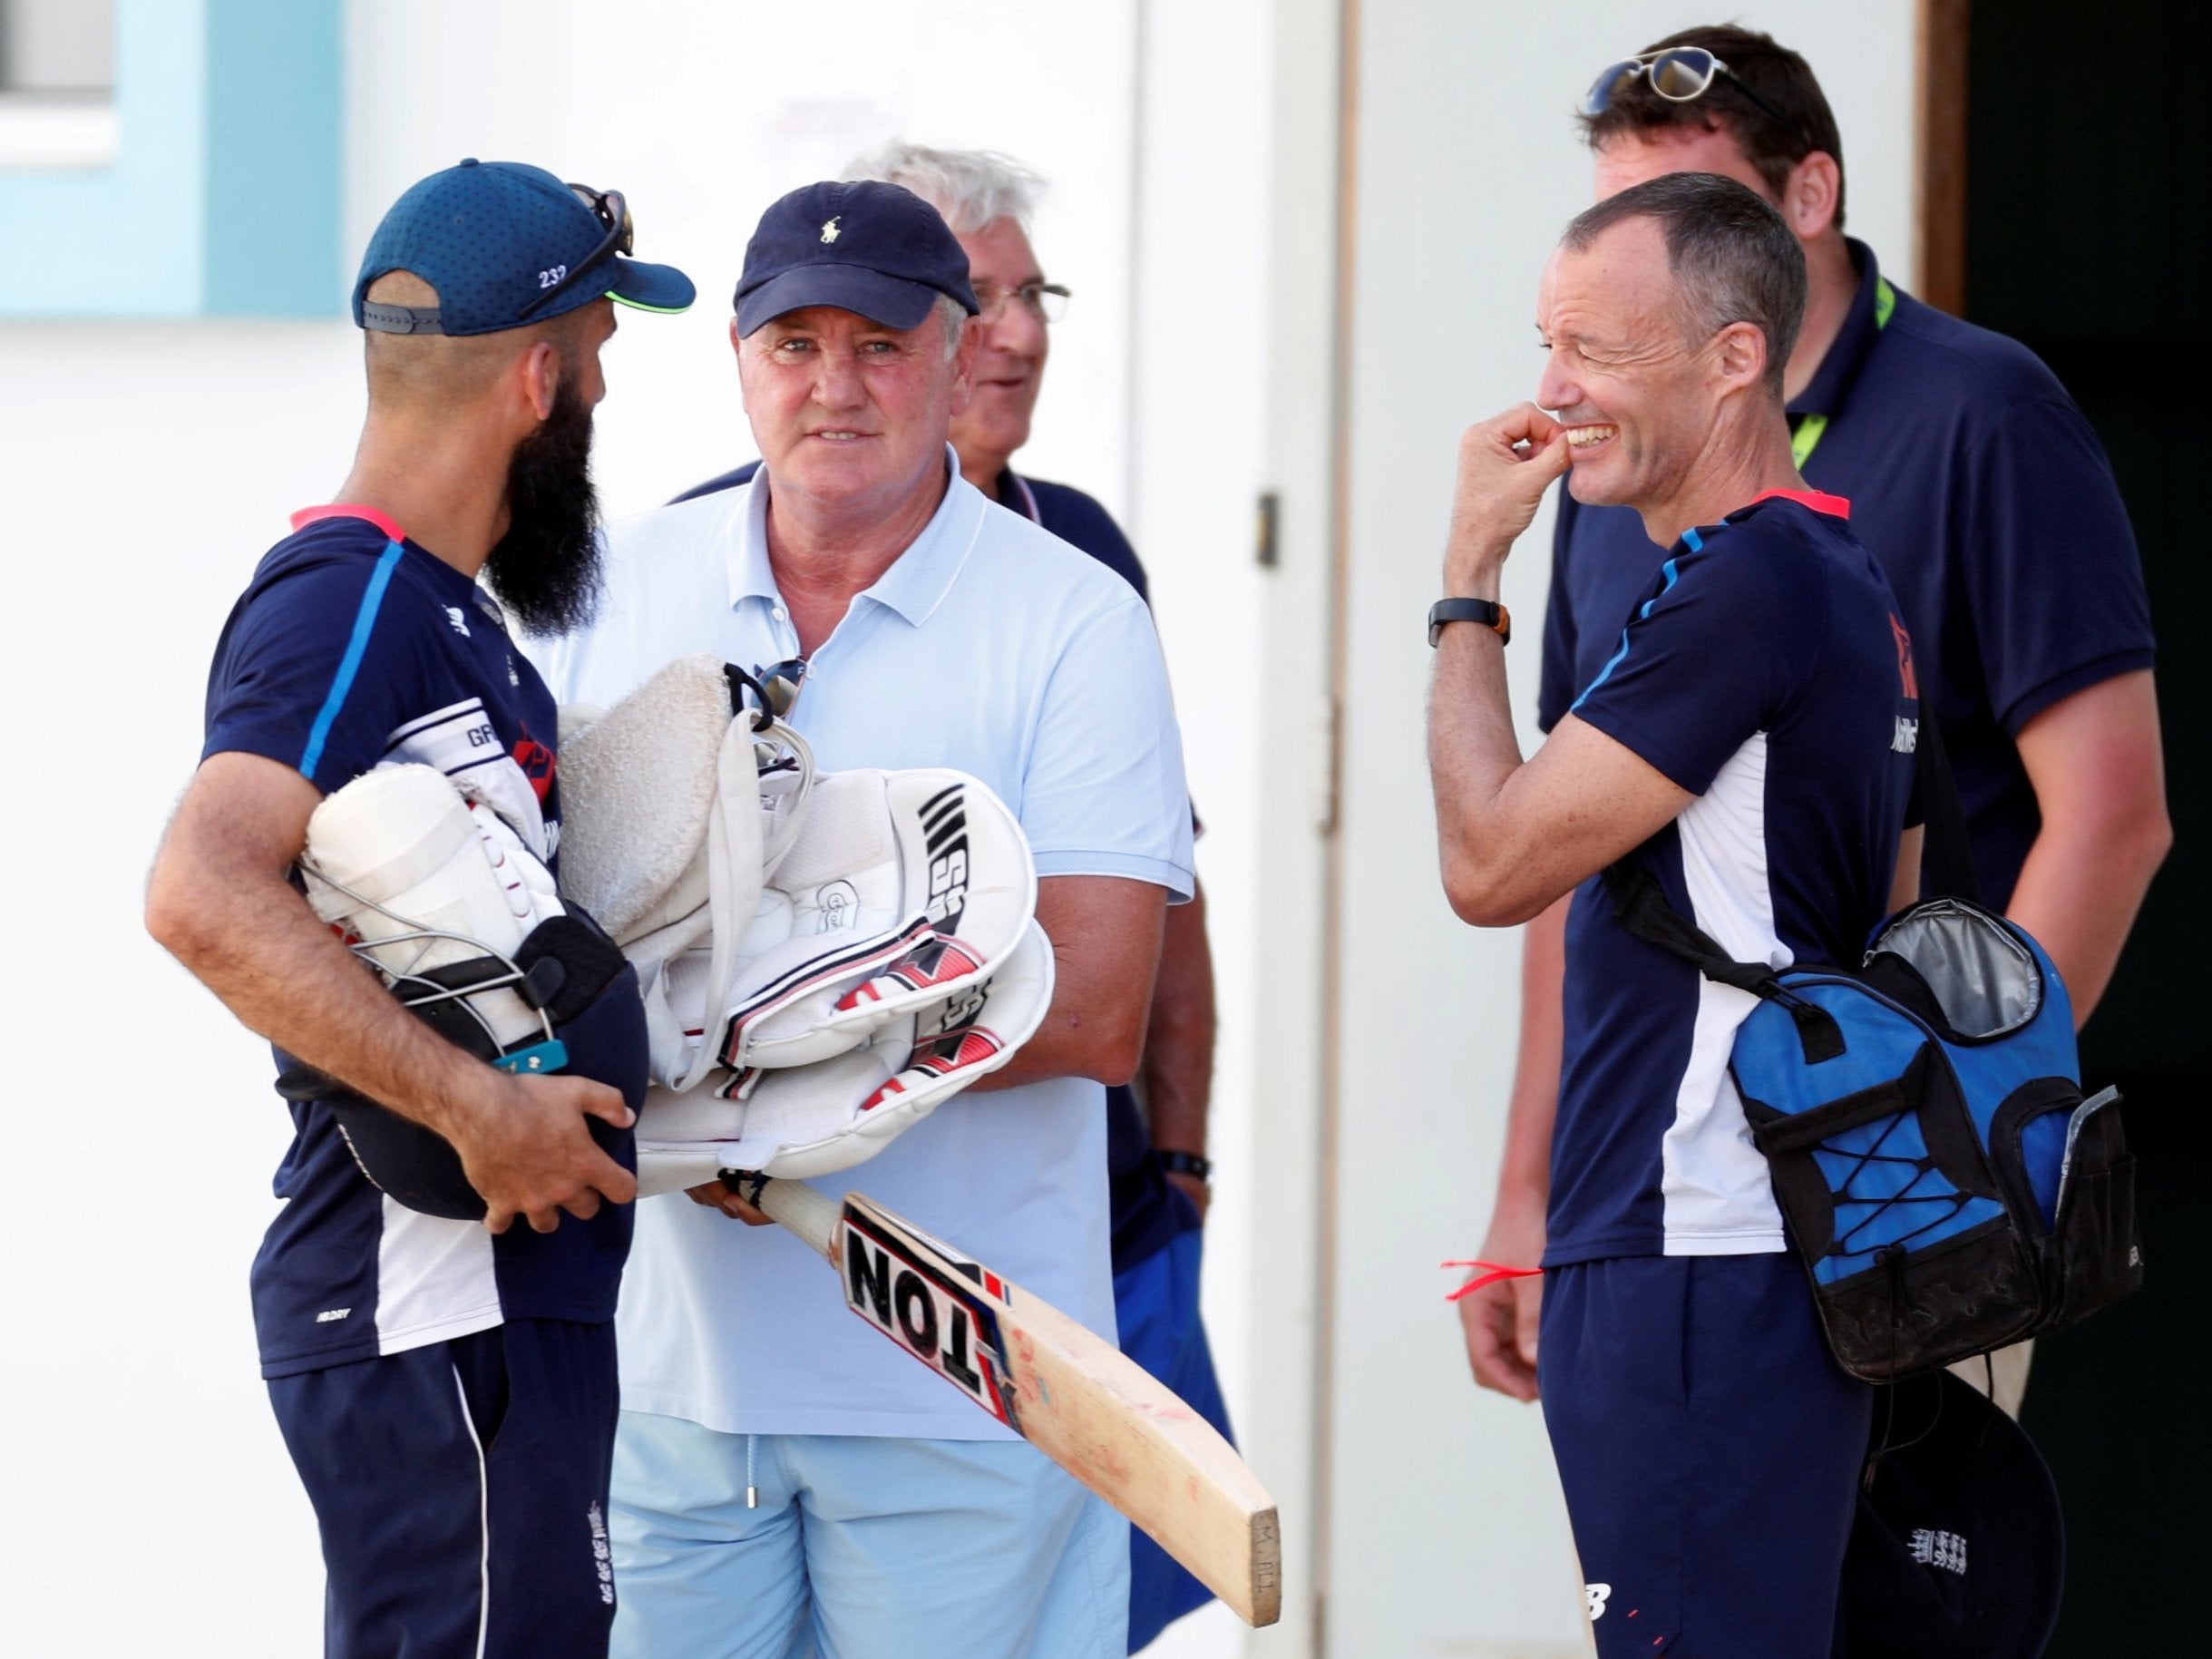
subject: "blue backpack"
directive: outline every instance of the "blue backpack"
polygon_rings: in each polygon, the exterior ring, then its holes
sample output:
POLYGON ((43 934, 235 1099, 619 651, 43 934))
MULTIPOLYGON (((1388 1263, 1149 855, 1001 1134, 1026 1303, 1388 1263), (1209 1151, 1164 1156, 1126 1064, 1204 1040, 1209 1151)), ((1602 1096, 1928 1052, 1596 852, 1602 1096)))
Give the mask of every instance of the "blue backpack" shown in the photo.
MULTIPOLYGON (((1877 1383, 1927 1371, 2066 1326, 2139 1288, 2142 1268, 2129 1156, 2114 1088, 2082 1098, 2069 997, 2048 955, 2024 931, 1965 897, 1928 897, 1880 923, 1858 965, 1784 968, 1737 962, 1670 905, 1650 873, 1617 863, 1604 873, 1614 911, 1628 932, 1759 998, 1736 1035, 1730 1069, 1797 1252, 1808 1269, 1830 1346, 1847 1372, 1877 1383)), ((1922 722, 1931 891, 1972 890, 1961 813, 1930 722, 1922 722)))

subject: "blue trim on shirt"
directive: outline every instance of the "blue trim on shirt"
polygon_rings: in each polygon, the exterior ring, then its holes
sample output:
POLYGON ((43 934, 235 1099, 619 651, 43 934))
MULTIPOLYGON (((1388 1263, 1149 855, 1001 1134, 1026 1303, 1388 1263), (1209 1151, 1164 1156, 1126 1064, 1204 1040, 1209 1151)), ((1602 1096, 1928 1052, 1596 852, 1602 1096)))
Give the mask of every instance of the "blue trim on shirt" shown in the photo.
POLYGON ((311 784, 329 732, 351 688, 365 652, 385 593, 404 551, 401 542, 389 541, 369 579, 344 656, 326 699, 312 727, 298 769, 311 784))
MULTIPOLYGON (((1573 712, 1604 682, 1627 654, 1630 648, 1629 629, 1624 626, 1619 648, 1604 665, 1597 676, 1571 707, 1569 712, 1573 712)), ((1661 591, 1641 608, 1636 620, 1647 619, 1660 598, 1673 586, 1679 576, 1678 559, 1671 558, 1661 566, 1662 584, 1661 591)), ((1693 527, 1683 532, 1682 540, 1690 552, 1701 551, 1702 542, 1693 527)))

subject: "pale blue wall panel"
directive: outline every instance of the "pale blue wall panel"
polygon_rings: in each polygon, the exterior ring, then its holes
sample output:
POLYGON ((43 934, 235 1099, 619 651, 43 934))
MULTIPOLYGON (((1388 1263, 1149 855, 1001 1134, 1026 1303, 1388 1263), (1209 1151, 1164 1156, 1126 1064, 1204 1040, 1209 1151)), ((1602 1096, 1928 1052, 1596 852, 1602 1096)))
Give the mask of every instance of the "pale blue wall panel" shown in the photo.
POLYGON ((0 261, 0 318, 177 317, 207 315, 337 316, 344 311, 340 227, 344 78, 341 0, 117 0, 116 99, 120 132, 117 158, 104 168, 0 171, 0 215, 12 257, 0 261))

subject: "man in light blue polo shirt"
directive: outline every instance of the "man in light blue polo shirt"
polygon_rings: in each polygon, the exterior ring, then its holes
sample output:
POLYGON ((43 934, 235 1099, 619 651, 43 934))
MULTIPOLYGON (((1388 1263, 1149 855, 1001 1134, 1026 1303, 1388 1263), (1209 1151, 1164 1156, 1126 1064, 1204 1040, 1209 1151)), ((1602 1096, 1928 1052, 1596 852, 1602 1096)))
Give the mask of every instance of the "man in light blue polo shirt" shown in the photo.
MULTIPOLYGON (((593 629, 543 649, 546 676, 564 699, 611 702, 675 656, 706 649, 748 668, 797 658, 806 665, 791 717, 823 767, 948 766, 976 774, 1008 801, 1029 837, 1040 878, 1037 916, 1054 943, 1059 980, 1045 1025, 1005 1070, 954 1099, 869 1164, 857 1185, 1110 1338, 1113 1332, 1103 1083, 1125 1081, 1137 1064, 1166 903, 1192 892, 1190 823, 1177 736, 1153 625, 1126 582, 965 483, 946 437, 975 353, 966 255, 934 210, 898 186, 863 182, 811 185, 770 207, 749 245, 731 334, 762 471, 744 487, 640 514, 610 532, 606 599, 593 629)), ((718 1184, 643 1205, 619 1316, 624 1412, 614 1474, 619 1654, 1121 1654, 1125 1652, 1126 1527, 1060 1470, 852 1318, 794 1237, 733 1225, 756 1216, 718 1184)))

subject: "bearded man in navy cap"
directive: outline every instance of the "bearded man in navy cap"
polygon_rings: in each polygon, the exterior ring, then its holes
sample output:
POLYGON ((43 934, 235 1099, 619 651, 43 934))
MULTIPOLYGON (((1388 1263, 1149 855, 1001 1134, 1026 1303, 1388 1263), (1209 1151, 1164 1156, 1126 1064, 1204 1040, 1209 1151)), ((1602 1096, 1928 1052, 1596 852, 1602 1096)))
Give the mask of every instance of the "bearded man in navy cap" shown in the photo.
MULTIPOLYGON (((904 188, 864 181, 809 186, 771 206, 748 247, 731 331, 744 405, 764 463, 746 483, 618 522, 609 532, 607 600, 595 625, 547 649, 547 676, 567 698, 609 705, 676 656, 702 651, 799 678, 790 714, 823 768, 951 766, 982 778, 1020 818, 1039 873, 1036 915, 1056 949, 1057 982, 1045 1023, 1005 1069, 948 1102, 865 1166, 866 1191, 1112 1339, 1104 1085, 1126 1082, 1138 1064, 1167 903, 1192 894, 1191 826, 1178 740, 1155 635, 1142 600, 1124 580, 968 483, 948 434, 969 394, 977 346, 968 257, 937 212, 904 188)), ((644 1205, 619 1320, 624 1380, 612 1531, 623 1599, 613 1646, 627 1655, 960 1654, 1118 1659, 1126 1652, 1126 1524, 1052 1463, 845 1313, 804 1248, 716 1183, 644 1205)))
POLYGON ((326 1654, 338 1659, 409 1653, 599 1659, 616 1600, 604 1523, 615 1412, 614 1304, 634 1214, 629 1127, 644 1088, 645 1032, 633 975, 622 968, 566 1028, 567 1069, 551 1075, 512 1076, 436 1033, 387 994, 309 907, 296 882, 311 818, 325 795, 382 765, 426 765, 466 784, 529 854, 553 867, 560 813, 553 699, 508 635, 507 615, 534 629, 567 627, 588 613, 597 584, 597 510, 587 461, 615 301, 661 312, 688 306, 693 286, 678 270, 629 260, 633 228, 621 194, 571 186, 536 167, 469 161, 419 182, 389 211, 371 241, 354 294, 355 321, 366 330, 369 417, 336 503, 298 512, 229 616, 210 678, 203 756, 159 851, 148 892, 148 927, 249 1027, 274 1041, 297 1135, 275 1181, 283 1200, 254 1266, 253 1301, 264 1372, 283 1434, 317 1513, 328 1576, 326 1654), (459 1206, 395 1180, 374 1149, 413 1137, 453 1165, 459 1206))

